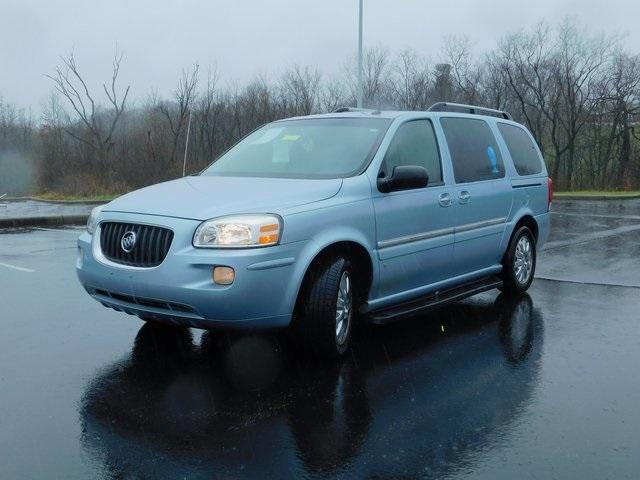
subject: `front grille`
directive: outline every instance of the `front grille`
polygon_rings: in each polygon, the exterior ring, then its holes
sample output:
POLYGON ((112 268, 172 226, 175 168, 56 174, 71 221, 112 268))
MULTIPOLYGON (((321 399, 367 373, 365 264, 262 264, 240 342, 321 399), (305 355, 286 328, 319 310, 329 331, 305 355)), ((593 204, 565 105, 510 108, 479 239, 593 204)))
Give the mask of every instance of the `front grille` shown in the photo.
POLYGON ((166 228, 154 226, 116 222, 105 222, 100 225, 100 243, 102 254, 108 259, 113 262, 129 266, 148 268, 158 266, 164 261, 173 239, 173 232, 166 228), (136 239, 135 244, 130 252, 126 252, 121 246, 122 238, 128 232, 134 232, 136 239))

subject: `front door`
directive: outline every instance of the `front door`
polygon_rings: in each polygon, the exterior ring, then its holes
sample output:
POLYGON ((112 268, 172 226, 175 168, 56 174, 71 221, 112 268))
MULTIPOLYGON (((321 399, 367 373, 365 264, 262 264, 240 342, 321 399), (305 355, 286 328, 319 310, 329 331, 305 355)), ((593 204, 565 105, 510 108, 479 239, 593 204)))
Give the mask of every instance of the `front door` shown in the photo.
POLYGON ((377 240, 379 267, 379 281, 378 298, 396 301, 417 296, 427 291, 429 286, 448 277, 448 270, 453 259, 454 222, 453 213, 455 207, 452 188, 444 184, 440 154, 432 122, 426 119, 407 121, 399 127, 388 149, 380 170, 380 176, 391 175, 394 167, 401 165, 419 165, 425 167, 429 176, 428 187, 381 194, 374 186, 373 200, 376 218, 377 240))
POLYGON ((510 181, 506 178, 504 164, 499 147, 488 123, 481 119, 450 117, 442 117, 440 121, 446 138, 456 183, 453 195, 456 211, 456 222, 454 248, 454 275, 462 275, 479 271, 500 264, 503 253, 501 249, 501 242, 511 208, 513 195, 510 181))

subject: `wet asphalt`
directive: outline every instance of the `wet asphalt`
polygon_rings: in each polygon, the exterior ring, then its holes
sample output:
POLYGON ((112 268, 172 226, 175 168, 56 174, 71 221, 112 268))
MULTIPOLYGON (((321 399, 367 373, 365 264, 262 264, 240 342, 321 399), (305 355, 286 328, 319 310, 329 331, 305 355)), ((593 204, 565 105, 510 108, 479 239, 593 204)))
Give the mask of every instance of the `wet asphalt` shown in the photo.
POLYGON ((537 277, 528 295, 512 299, 490 292, 416 318, 383 327, 358 329, 351 354, 338 365, 322 363, 297 350, 280 334, 231 334, 158 328, 100 306, 83 292, 74 273, 76 229, 13 231, 0 236, 0 479, 26 479, 397 478, 506 479, 639 478, 640 468, 640 200, 617 202, 556 203, 551 237, 547 249, 539 254, 537 277))

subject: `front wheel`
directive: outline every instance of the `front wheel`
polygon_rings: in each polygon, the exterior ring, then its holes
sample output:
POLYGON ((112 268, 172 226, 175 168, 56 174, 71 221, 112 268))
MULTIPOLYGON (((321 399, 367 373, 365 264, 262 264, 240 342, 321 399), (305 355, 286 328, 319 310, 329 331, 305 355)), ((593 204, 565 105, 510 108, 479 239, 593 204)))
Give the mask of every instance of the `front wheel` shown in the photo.
POLYGON ((530 287, 534 277, 536 262, 536 246, 535 239, 530 229, 526 226, 522 226, 516 231, 511 240, 507 251, 503 260, 503 285, 502 290, 506 293, 516 294, 524 292, 530 287))
POLYGON ((353 325, 355 299, 354 276, 350 260, 341 256, 329 258, 314 266, 302 295, 301 318, 297 319, 299 332, 310 349, 320 356, 328 358, 337 358, 344 354, 348 348, 353 325))

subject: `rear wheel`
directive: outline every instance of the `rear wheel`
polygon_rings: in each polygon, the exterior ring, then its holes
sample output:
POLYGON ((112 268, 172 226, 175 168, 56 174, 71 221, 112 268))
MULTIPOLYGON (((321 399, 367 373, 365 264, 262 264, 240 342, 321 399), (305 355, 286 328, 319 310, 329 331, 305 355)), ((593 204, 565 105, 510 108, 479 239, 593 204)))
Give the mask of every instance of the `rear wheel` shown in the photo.
POLYGON ((503 261, 503 285, 502 290, 507 293, 515 294, 525 292, 532 283, 535 271, 536 261, 536 248, 535 239, 530 229, 525 226, 521 226, 513 235, 503 261))
POLYGON ((327 358, 338 358, 347 351, 353 326, 355 299, 355 278, 350 260, 341 256, 328 257, 313 267, 301 295, 300 316, 296 321, 299 333, 306 345, 318 355, 327 358))

